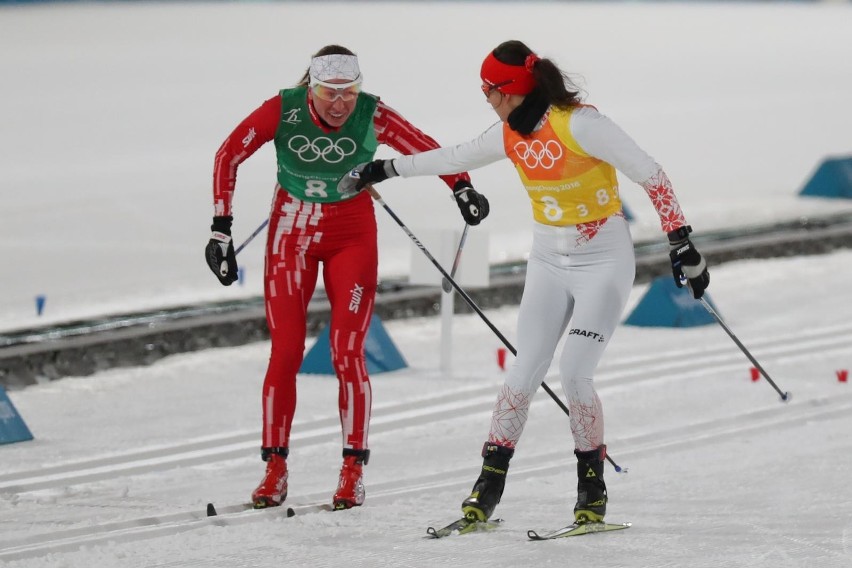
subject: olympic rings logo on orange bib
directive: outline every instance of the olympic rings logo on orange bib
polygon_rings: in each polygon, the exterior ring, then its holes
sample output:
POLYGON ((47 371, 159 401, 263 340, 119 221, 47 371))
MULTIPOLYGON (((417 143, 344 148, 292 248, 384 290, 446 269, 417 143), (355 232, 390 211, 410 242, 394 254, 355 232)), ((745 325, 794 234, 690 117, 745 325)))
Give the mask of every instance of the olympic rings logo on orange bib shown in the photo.
POLYGON ((548 140, 544 142, 538 140, 534 140, 530 142, 522 141, 515 144, 514 149, 518 156, 524 163, 527 168, 534 169, 540 167, 548 170, 554 167, 563 155, 563 150, 561 145, 557 142, 553 140, 548 140))

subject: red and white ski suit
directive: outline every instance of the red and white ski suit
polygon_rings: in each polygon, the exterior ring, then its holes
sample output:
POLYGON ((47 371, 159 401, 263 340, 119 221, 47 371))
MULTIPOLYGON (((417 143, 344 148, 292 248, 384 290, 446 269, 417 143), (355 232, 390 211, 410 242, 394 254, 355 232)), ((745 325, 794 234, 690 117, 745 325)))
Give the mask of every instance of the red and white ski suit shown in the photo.
MULTIPOLYGON (((263 418, 262 448, 288 447, 296 401, 296 375, 302 363, 305 345, 307 308, 315 289, 321 262, 325 288, 331 307, 330 339, 333 364, 340 384, 339 406, 344 448, 366 450, 371 408, 371 387, 365 364, 364 344, 373 309, 377 280, 377 241, 376 222, 371 198, 366 192, 345 201, 318 203, 299 200, 276 184, 266 245, 265 282, 266 317, 271 339, 271 355, 264 382, 262 402, 263 418)), ((215 215, 231 215, 238 166, 265 144, 274 139, 282 116, 282 99, 280 95, 266 101, 238 125, 221 146, 216 155, 213 187, 215 215)), ((400 114, 379 101, 372 118, 377 141, 407 155, 439 147, 437 142, 404 119, 400 114)), ((458 180, 470 180, 466 173, 441 177, 451 189, 458 180)), ((308 102, 312 122, 322 131, 329 131, 308 102)))

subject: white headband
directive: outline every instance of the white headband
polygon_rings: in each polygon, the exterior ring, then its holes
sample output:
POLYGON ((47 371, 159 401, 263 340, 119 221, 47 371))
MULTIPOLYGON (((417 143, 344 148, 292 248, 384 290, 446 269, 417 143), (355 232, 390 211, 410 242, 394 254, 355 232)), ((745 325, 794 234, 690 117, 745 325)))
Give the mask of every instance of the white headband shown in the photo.
POLYGON ((309 71, 312 84, 316 81, 320 82, 324 82, 335 79, 344 79, 350 82, 356 82, 360 81, 361 77, 357 56, 340 54, 331 54, 312 58, 309 71))

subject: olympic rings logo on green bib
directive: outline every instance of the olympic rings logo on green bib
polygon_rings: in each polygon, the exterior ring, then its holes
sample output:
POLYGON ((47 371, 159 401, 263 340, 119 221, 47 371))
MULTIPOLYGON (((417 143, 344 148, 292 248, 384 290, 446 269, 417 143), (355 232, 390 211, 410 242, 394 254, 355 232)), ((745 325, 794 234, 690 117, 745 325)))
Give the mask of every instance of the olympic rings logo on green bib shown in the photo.
POLYGON ((357 149, 357 144, 350 138, 346 137, 334 140, 328 137, 318 137, 312 140, 303 135, 298 135, 291 138, 288 143, 288 147, 304 162, 309 163, 319 160, 332 164, 341 162, 348 156, 354 154, 357 149))

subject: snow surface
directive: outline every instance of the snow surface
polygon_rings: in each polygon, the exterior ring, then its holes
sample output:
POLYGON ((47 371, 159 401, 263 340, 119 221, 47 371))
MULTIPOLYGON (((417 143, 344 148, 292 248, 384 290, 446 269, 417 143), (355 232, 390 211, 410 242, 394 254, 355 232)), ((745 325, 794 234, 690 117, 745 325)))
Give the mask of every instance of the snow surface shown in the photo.
MULTIPOLYGON (((305 512, 304 505, 330 501, 341 460, 336 381, 332 377, 301 375, 292 449, 289 505, 300 512, 289 520, 278 510, 204 517, 208 501, 223 508, 246 500, 264 470, 258 456, 261 384, 269 348, 267 343, 172 356, 153 365, 42 384, 9 393, 36 440, 0 447, 0 563, 11 568, 329 566, 804 566, 852 566, 852 437, 852 387, 837 380, 836 371, 852 367, 852 250, 822 256, 737 262, 711 268, 710 296, 731 328, 793 400, 785 405, 764 378, 753 383, 748 360, 717 324, 681 330, 620 327, 595 378, 606 411, 607 441, 613 459, 630 473, 607 472, 610 520, 634 522, 629 531, 542 543, 527 542, 525 530, 554 528, 569 521, 576 483, 568 419, 543 391, 537 395, 497 513, 506 523, 494 532, 432 541, 424 528, 452 521, 475 478, 502 372, 495 361, 500 342, 476 315, 455 317, 453 374, 439 372, 440 321, 434 318, 383 322, 410 367, 372 377, 374 404, 366 506, 343 513, 305 512)), ((309 53, 332 41, 351 45, 360 55, 372 90, 448 143, 474 134, 492 120, 478 95, 476 71, 483 50, 515 34, 584 75, 593 101, 619 122, 668 168, 690 220, 698 230, 849 209, 849 202, 798 199, 795 191, 823 156, 849 152, 849 56, 852 52, 849 6, 569 4, 317 4, 159 4, 8 7, 0 8, 0 74, 4 79, 0 149, 8 256, 0 312, 5 327, 17 327, 99 313, 257 293, 260 246, 247 248, 248 284, 232 290, 219 287, 200 260, 210 213, 208 180, 214 151, 231 126, 275 89, 297 78, 309 53), (39 321, 29 313, 36 292, 48 292, 48 313, 39 321), (377 21, 390 23, 371 36, 377 21)), ((514 175, 502 163, 474 176, 493 195, 492 258, 523 253, 528 228, 514 175)), ((458 215, 435 180, 389 182, 382 193, 405 221, 458 215)), ((271 187, 269 155, 246 167, 237 196, 239 231, 247 235, 262 218, 271 187)), ((406 272, 408 247, 398 226, 380 227, 386 274, 406 272)), ((634 234, 655 234, 654 212, 636 187, 623 193, 638 218, 634 234)), ((485 313, 514 342, 515 307, 485 313)), ((554 364, 545 382, 561 394, 554 364)), ((628 314, 646 288, 634 288, 628 314)))
MULTIPOLYGON (((433 541, 425 538, 425 527, 453 521, 478 472, 491 410, 502 375, 495 358, 500 342, 475 315, 455 318, 453 376, 443 376, 438 369, 440 322, 434 318, 386 321, 384 325, 409 364, 407 369, 373 376, 374 417, 370 437, 372 456, 366 471, 367 503, 348 512, 304 513, 288 519, 278 510, 203 518, 207 501, 222 507, 246 501, 264 469, 258 455, 261 385, 268 343, 172 356, 149 367, 104 372, 92 377, 69 378, 12 392, 11 398, 35 435, 34 441, 0 447, 0 557, 10 568, 197 566, 536 566, 540 565, 842 567, 852 565, 852 502, 848 480, 852 465, 852 385, 838 382, 835 371, 852 367, 852 250, 823 256, 731 263, 712 269, 711 296, 726 321, 780 387, 794 394, 786 405, 765 380, 751 382, 749 362, 718 325, 676 330, 621 326, 614 337, 595 380, 606 411, 607 439, 613 460, 630 471, 619 475, 607 466, 610 520, 634 522, 629 531, 544 543, 527 542, 525 530, 555 528, 570 520, 576 481, 568 419, 544 392, 538 392, 497 513, 506 523, 498 531, 433 541)), ((290 456, 290 507, 331 501, 341 458, 335 378, 304 374, 299 381, 299 402, 290 456)), ((515 308, 486 311, 490 320, 514 343, 515 308)), ((555 363, 545 382, 561 394, 555 363)), ((637 286, 630 303, 636 303, 644 290, 637 286)))

